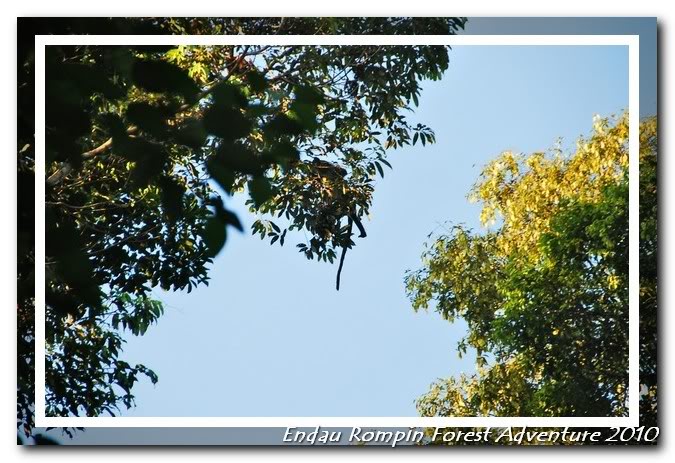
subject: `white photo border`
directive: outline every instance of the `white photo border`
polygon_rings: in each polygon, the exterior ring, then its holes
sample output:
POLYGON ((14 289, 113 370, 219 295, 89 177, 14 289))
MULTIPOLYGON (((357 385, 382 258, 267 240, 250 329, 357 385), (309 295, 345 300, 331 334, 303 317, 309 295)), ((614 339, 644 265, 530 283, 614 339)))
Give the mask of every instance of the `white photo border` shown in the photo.
POLYGON ((639 132, 639 35, 290 35, 280 36, 258 35, 35 35, 35 312, 35 427, 317 427, 617 427, 639 427, 639 132), (583 46, 603 45, 628 46, 629 56, 629 349, 629 415, 624 417, 73 417, 45 417, 45 387, 46 383, 45 360, 45 97, 45 47, 51 45, 140 45, 275 45, 282 46, 305 45, 459 45, 522 46, 576 45, 583 46))

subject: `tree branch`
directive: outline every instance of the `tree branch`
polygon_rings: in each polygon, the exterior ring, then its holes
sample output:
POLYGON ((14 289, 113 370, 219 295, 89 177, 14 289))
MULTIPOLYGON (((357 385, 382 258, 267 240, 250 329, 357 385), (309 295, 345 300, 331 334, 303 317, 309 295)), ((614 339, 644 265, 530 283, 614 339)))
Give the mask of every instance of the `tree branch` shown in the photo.
MULTIPOLYGON (((204 98, 208 96, 217 86, 227 81, 231 76, 233 71, 237 69, 246 56, 249 56, 248 52, 250 47, 248 45, 244 50, 228 67, 228 73, 223 80, 220 80, 199 94, 193 103, 185 103, 179 108, 174 117, 178 116, 192 107, 204 98)), ((73 168, 70 163, 66 162, 46 180, 47 185, 54 186, 58 184, 68 175, 72 172, 73 168)), ((101 144, 94 148, 81 154, 82 159, 90 159, 105 152, 112 147, 113 141, 112 137, 101 144)), ((127 134, 133 134, 137 132, 138 128, 134 126, 130 126, 127 130, 127 134)), ((255 53, 261 52, 270 47, 265 47, 255 53)))

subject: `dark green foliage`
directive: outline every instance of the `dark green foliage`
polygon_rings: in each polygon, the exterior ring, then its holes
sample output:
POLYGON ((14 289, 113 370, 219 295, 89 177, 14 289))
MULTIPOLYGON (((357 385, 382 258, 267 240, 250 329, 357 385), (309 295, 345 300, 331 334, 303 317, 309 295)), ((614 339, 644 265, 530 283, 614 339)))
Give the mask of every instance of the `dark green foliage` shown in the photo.
MULTIPOLYGON (((386 149, 433 140, 433 133, 426 126, 409 124, 404 113, 417 103, 422 79, 438 79, 448 65, 448 47, 195 47, 135 46, 131 47, 55 46, 47 50, 46 125, 47 153, 47 414, 55 416, 116 414, 119 408, 133 406, 133 386, 143 375, 156 382, 157 376, 143 365, 128 365, 121 357, 124 334, 141 335, 162 315, 163 307, 153 297, 153 288, 186 292, 208 282, 207 267, 225 244, 229 227, 242 230, 240 220, 227 208, 212 186, 216 183, 227 194, 248 190, 252 209, 289 220, 285 229, 270 221, 253 224, 253 231, 283 245, 289 230, 307 230, 312 236, 304 255, 333 262, 337 248, 354 245, 344 223, 348 215, 365 216, 371 201, 374 176, 382 171, 386 149), (343 175, 338 177, 318 169, 312 159, 330 159, 343 175)), ((174 33, 324 34, 405 33, 452 34, 464 26, 463 18, 310 18, 54 19, 20 21, 19 30, 19 280, 19 382, 18 425, 29 432, 32 427, 33 353, 32 218, 33 148, 33 35, 54 33, 141 34, 174 33)))
POLYGON ((166 108, 156 106, 142 102, 133 102, 127 107, 126 114, 126 119, 137 127, 142 131, 155 136, 160 137, 165 136, 167 129, 167 121, 171 115, 170 111, 166 108))
POLYGON ((187 102, 193 102, 196 98, 199 92, 199 88, 195 82, 189 77, 186 71, 163 60, 136 60, 132 69, 132 80, 135 85, 142 89, 150 92, 165 93, 170 93, 182 95, 187 102))
POLYGON ((250 122, 244 114, 238 109, 216 104, 205 112, 203 121, 206 131, 210 134, 219 137, 225 141, 233 141, 245 137, 250 133, 252 126, 250 122))

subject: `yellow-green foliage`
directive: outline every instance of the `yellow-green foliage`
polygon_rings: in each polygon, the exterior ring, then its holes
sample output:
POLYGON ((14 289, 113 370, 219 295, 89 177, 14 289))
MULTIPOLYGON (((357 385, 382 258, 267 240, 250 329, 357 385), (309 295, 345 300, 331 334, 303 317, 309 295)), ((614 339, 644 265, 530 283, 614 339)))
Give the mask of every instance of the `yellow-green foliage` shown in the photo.
POLYGON ((479 181, 470 195, 470 200, 482 202, 481 221, 484 225, 494 224, 498 219, 503 221, 499 228, 498 245, 501 252, 506 255, 513 251, 536 254, 539 237, 547 230, 550 220, 560 202, 571 198, 589 201, 599 201, 604 186, 621 181, 624 169, 628 164, 628 117, 625 113, 613 126, 608 118, 598 118, 594 120, 592 137, 578 140, 576 153, 569 157, 557 149, 549 156, 540 152, 527 155, 504 152, 484 168, 479 181))
MULTIPOLYGON (((407 290, 415 310, 432 307, 451 322, 460 317, 468 324, 468 333, 458 346, 460 356, 470 349, 476 353, 476 373, 438 381, 418 401, 418 411, 425 416, 619 416, 627 414, 628 324, 628 118, 625 114, 615 120, 596 118, 591 137, 580 139, 574 152, 567 155, 556 149, 551 154, 537 153, 526 155, 505 152, 487 165, 469 197, 482 204, 481 221, 488 229, 480 233, 459 226, 432 241, 424 254, 422 269, 406 274, 407 290)), ((641 122, 640 176, 641 240, 640 245, 641 301, 641 373, 643 418, 653 422, 656 411, 656 119, 652 117, 641 122)))

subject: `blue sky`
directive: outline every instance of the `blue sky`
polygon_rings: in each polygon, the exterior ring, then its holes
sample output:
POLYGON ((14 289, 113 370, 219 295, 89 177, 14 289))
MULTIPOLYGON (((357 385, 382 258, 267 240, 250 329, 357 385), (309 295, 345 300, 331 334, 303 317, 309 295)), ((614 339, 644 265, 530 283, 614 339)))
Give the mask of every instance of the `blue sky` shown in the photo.
MULTIPOLYGON (((414 313, 404 293, 404 271, 417 268, 427 234, 441 231, 444 222, 463 223, 478 229, 478 207, 465 200, 483 165, 504 150, 528 152, 548 149, 562 136, 564 144, 571 147, 579 136, 590 133, 593 115, 619 114, 628 105, 628 47, 508 47, 458 46, 450 52, 450 68, 440 82, 426 82, 413 120, 429 124, 436 132, 437 144, 425 147, 411 147, 389 153, 394 169, 378 180, 370 219, 364 223, 369 235, 347 254, 340 292, 334 290, 336 266, 306 260, 294 246, 303 236, 289 236, 283 249, 245 233, 232 235, 211 269, 211 285, 188 293, 164 293, 160 295, 167 308, 165 316, 141 338, 130 337, 124 353, 127 361, 147 364, 161 379, 155 387, 146 380, 136 387, 138 407, 123 414, 130 416, 416 416, 414 402, 435 379, 473 370, 472 358, 458 359, 455 348, 465 329, 461 323, 449 324, 434 313, 414 313)), ((236 197, 228 202, 247 228, 254 220, 243 204, 245 197, 236 197)))

